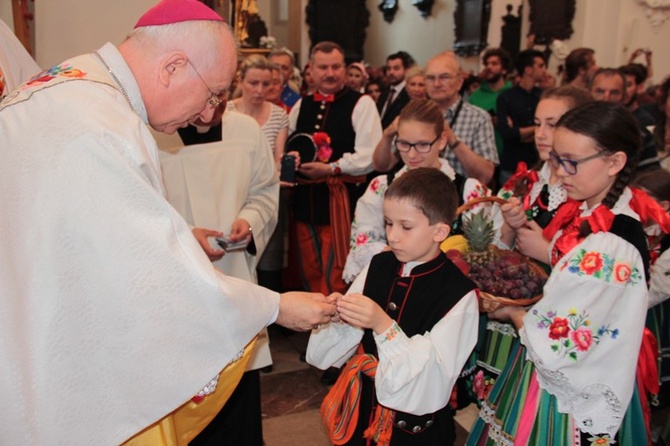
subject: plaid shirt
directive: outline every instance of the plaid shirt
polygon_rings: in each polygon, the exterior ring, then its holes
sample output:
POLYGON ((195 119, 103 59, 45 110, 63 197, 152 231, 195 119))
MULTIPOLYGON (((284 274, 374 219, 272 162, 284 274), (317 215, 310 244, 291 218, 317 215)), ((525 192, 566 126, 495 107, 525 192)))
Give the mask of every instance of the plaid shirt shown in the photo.
MULTIPOLYGON (((497 165, 499 161, 498 155, 496 147, 493 126, 489 113, 478 107, 463 101, 461 109, 453 126, 453 130, 458 139, 460 140, 477 154, 497 165)), ((453 152, 447 147, 442 156, 447 159, 455 171, 460 174, 467 177, 467 175, 461 163, 453 152)), ((460 100, 447 110, 445 117, 446 121, 450 123, 460 100)))

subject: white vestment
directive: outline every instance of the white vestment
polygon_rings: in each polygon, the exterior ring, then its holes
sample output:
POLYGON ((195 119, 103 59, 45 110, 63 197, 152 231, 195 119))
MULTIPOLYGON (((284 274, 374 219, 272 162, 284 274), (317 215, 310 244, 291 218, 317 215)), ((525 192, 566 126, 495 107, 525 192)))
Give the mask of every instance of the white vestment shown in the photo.
MULTIPOLYGON (((192 145, 159 152, 167 199, 191 226, 219 230, 228 236, 233 222, 239 218, 245 219, 251 226, 256 253, 252 254, 246 249, 226 253, 223 258, 215 262, 215 266, 226 274, 256 283, 256 266, 277 223, 279 184, 273 157, 265 136, 254 119, 234 111, 225 111, 222 120, 222 140, 218 142, 192 145)), ((254 354, 248 366, 249 371, 272 364, 267 333, 265 329, 258 338, 254 354)))
POLYGON ((146 111, 133 74, 115 47, 108 43, 95 54, 80 56, 53 68, 49 75, 10 94, 0 106, 0 341, 0 445, 118 444, 188 401, 227 365, 264 326, 275 321, 278 311, 279 294, 217 272, 193 236, 188 225, 164 197, 157 147, 148 129, 146 111))

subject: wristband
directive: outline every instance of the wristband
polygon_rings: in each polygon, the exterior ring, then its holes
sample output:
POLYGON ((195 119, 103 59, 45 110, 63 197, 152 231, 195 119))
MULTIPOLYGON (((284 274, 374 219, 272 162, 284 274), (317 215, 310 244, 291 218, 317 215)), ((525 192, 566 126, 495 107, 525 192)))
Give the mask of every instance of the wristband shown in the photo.
POLYGON ((453 142, 455 143, 449 144, 449 147, 451 151, 455 150, 461 143, 462 142, 458 139, 457 139, 453 142))
POLYGON ((330 165, 332 175, 340 175, 341 173, 341 169, 337 163, 335 162, 330 163, 330 165))

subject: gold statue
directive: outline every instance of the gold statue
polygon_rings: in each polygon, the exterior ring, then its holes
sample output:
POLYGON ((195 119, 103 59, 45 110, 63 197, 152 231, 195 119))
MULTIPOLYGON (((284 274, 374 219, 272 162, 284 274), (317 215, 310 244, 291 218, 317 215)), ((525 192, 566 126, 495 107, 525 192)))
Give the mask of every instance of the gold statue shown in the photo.
POLYGON ((258 16, 259 11, 255 0, 234 0, 234 15, 235 23, 234 30, 235 36, 240 44, 241 45, 247 41, 249 37, 248 26, 250 17, 254 16, 258 16))

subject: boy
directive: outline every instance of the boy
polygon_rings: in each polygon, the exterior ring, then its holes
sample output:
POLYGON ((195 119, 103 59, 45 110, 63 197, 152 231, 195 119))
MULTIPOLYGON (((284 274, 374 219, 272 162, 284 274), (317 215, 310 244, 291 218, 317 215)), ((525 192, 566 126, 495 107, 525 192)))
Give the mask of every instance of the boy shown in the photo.
POLYGON ((337 296, 337 307, 341 322, 331 323, 312 332, 307 349, 307 362, 318 367, 341 366, 351 357, 340 378, 324 401, 321 409, 332 443, 363 446, 370 437, 373 444, 416 445, 423 446, 453 444, 455 432, 452 408, 448 405, 453 387, 477 340, 478 310, 475 286, 440 250, 439 245, 449 234, 457 203, 456 187, 443 172, 433 168, 417 168, 406 173, 392 183, 386 193, 383 207, 389 250, 378 254, 356 279, 345 296, 337 296))

